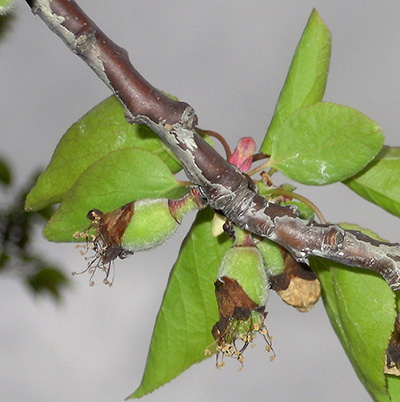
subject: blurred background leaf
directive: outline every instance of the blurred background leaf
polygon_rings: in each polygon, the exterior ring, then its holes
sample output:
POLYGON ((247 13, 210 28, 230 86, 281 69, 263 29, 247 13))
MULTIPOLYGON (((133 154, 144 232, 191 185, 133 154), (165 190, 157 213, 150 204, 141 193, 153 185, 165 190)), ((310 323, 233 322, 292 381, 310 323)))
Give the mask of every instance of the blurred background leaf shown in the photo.
POLYGON ((34 232, 38 226, 42 227, 44 222, 49 219, 53 211, 50 207, 34 213, 25 212, 24 207, 25 198, 27 193, 37 179, 38 173, 33 176, 20 191, 12 187, 12 170, 8 162, 0 158, 0 183, 1 187, 0 200, 0 273, 14 276, 27 285, 30 291, 37 295, 48 294, 59 302, 63 290, 68 285, 69 280, 59 268, 35 252, 32 243, 34 232))

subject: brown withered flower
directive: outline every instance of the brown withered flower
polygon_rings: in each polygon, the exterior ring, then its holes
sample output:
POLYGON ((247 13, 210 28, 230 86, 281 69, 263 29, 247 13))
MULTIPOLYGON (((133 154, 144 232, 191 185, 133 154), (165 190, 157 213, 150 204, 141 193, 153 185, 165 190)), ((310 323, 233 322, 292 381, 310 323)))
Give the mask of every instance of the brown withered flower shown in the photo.
MULTIPOLYGON (((215 283, 215 290, 218 304, 220 320, 213 326, 212 333, 215 341, 211 346, 215 346, 216 356, 216 367, 220 368, 225 365, 224 358, 229 357, 233 358, 239 361, 242 369, 244 360, 244 352, 249 345, 255 346, 254 340, 257 332, 264 338, 266 345, 266 352, 272 352, 271 361, 276 356, 272 348, 272 340, 265 326, 264 321, 267 315, 264 306, 260 306, 251 299, 244 291, 240 284, 234 279, 226 277, 221 277, 215 283)), ((206 349, 206 354, 211 354, 211 347, 206 349)))
POLYGON ((134 211, 134 202, 131 202, 111 212, 105 214, 97 209, 90 210, 86 216, 92 222, 86 231, 82 233, 77 232, 73 236, 77 238, 85 236, 87 243, 86 252, 90 250, 94 251, 94 256, 87 257, 89 261, 86 269, 78 273, 73 271, 73 275, 80 274, 87 272, 91 273, 90 280, 90 285, 94 286, 93 278, 97 269, 105 272, 105 277, 103 281, 105 284, 112 285, 112 281, 109 280, 113 261, 118 257, 122 259, 133 253, 122 248, 121 244, 121 240, 127 226, 131 221, 134 211), (94 228, 95 234, 90 233, 94 228))

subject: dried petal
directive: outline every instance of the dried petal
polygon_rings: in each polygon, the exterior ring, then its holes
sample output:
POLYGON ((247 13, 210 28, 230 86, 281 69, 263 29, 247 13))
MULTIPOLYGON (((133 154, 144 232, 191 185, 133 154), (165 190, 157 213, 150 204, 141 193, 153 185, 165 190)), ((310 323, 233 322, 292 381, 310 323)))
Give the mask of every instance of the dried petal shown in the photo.
POLYGON ((310 310, 315 304, 319 300, 321 292, 321 287, 319 281, 316 279, 311 281, 298 277, 293 277, 291 280, 287 289, 277 291, 281 298, 288 304, 294 307, 298 310, 302 312, 306 312, 310 310))

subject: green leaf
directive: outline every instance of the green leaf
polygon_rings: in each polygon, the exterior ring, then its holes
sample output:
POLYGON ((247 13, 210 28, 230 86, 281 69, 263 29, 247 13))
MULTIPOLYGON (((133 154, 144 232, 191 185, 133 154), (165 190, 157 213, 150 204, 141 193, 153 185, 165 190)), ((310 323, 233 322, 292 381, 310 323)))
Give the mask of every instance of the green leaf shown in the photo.
POLYGON ((89 221, 86 217, 90 209, 98 209, 104 212, 108 212, 134 200, 149 198, 158 198, 178 195, 182 185, 178 182, 165 163, 157 156, 150 152, 143 149, 130 148, 111 152, 106 156, 90 166, 79 178, 65 195, 60 207, 52 217, 46 227, 44 233, 49 240, 60 242, 76 241, 72 235, 77 231, 82 231, 89 226, 89 221))
POLYGON ((314 104, 322 100, 325 90, 329 67, 331 47, 331 41, 330 34, 328 29, 315 10, 313 10, 307 24, 296 50, 283 88, 279 97, 274 115, 268 129, 267 136, 262 145, 260 150, 266 154, 271 154, 271 134, 294 112, 300 108, 314 104))
POLYGON ((378 205, 387 211, 397 216, 400 216, 400 148, 391 148, 385 145, 378 156, 360 172, 356 175, 344 181, 347 186, 361 196, 369 201, 378 205))
POLYGON ((206 358, 204 351, 214 340, 211 334, 212 328, 219 318, 214 286, 220 264, 225 253, 233 245, 230 241, 212 237, 211 228, 212 213, 209 208, 198 213, 197 218, 183 244, 177 261, 172 271, 166 292, 156 322, 146 366, 142 381, 139 387, 130 397, 138 398, 151 392, 170 381, 192 365, 206 358))
POLYGON ((75 182, 83 171, 91 165, 111 152, 133 147, 145 149, 159 156, 174 173, 181 169, 180 165, 172 154, 163 143, 159 140, 158 136, 145 126, 128 124, 124 117, 124 109, 118 100, 113 96, 108 98, 95 107, 79 120, 65 133, 57 147, 50 163, 46 170, 39 178, 37 183, 28 195, 26 205, 26 210, 39 210, 50 204, 60 202, 63 196, 75 182))
POLYGON ((330 270, 332 263, 324 259, 311 257, 310 260, 310 265, 315 273, 316 273, 322 286, 322 296, 324 304, 326 310, 332 326, 339 338, 346 352, 349 348, 347 337, 343 329, 338 310, 334 284, 330 270))
POLYGON ((15 1, 16 0, 0 0, 0 14, 3 14, 11 10, 12 6, 15 1))
POLYGON ((391 401, 392 402, 400 402, 400 378, 395 376, 390 375, 386 375, 388 386, 388 390, 390 395, 391 401))
POLYGON ((324 185, 345 179, 357 173, 369 163, 381 149, 383 142, 383 135, 379 126, 357 110, 340 105, 329 103, 319 103, 301 109, 291 115, 272 135, 273 140, 271 158, 268 165, 281 171, 291 179, 304 184, 315 185, 324 185))
MULTIPOLYGON (((312 258, 310 261, 312 269, 316 272, 322 286, 322 296, 331 322, 358 376, 363 384, 375 401, 384 402, 389 402, 390 398, 386 386, 386 380, 383 369, 385 354, 394 324, 396 314, 394 293, 379 275, 361 268, 350 268, 343 265, 319 258, 312 258)), ((341 225, 346 228, 361 230, 356 226, 341 225)), ((376 238, 377 236, 368 231, 362 230, 363 232, 376 238)))

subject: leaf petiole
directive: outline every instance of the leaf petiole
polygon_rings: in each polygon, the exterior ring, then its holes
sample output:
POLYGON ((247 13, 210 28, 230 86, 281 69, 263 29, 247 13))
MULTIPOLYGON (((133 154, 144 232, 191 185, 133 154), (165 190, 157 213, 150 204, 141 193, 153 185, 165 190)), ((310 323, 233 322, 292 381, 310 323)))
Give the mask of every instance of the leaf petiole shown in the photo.
POLYGON ((295 199, 303 203, 313 210, 316 215, 321 223, 325 224, 327 222, 326 221, 323 215, 317 206, 311 201, 305 197, 291 191, 280 188, 273 188, 275 189, 270 189, 265 192, 269 195, 274 195, 288 197, 295 199))

